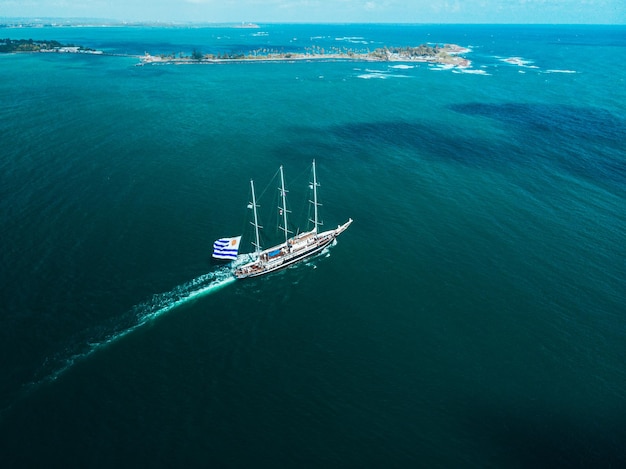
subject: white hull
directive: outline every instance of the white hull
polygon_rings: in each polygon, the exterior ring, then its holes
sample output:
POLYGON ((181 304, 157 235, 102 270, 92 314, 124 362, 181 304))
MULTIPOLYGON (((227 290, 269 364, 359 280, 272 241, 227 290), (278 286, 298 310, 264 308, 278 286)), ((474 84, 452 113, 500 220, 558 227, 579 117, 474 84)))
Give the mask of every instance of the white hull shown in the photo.
POLYGON ((260 252, 255 260, 235 270, 234 275, 239 279, 264 275, 287 267, 310 257, 318 253, 333 242, 337 236, 347 229, 353 220, 349 219, 345 224, 339 226, 335 229, 316 234, 315 230, 301 234, 287 240, 287 242, 273 247, 260 252))

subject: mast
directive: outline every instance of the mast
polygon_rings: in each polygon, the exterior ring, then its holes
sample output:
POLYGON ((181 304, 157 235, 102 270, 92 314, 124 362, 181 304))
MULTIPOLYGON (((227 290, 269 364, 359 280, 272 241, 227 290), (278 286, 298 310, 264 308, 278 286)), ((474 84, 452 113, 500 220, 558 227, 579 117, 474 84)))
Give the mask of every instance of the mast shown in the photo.
POLYGON ((288 240, 289 233, 287 221, 286 193, 284 181, 283 167, 281 164, 280 169, 281 185, 280 192, 281 190, 282 207, 279 207, 282 213, 283 217, 283 222, 284 226, 280 228, 284 231, 285 235, 285 244, 287 244, 288 240))
POLYGON ((254 222, 256 242, 252 244, 255 246, 255 253, 258 257, 261 249, 260 245, 259 228, 257 212, 257 207, 255 193, 253 180, 251 179, 250 184, 251 182, 252 201, 252 205, 254 216, 254 222))
POLYGON ((314 225, 314 230, 316 234, 318 231, 318 225, 320 225, 318 218, 318 208, 319 204, 317 198, 317 188, 319 185, 316 178, 316 170, 315 161, 314 159, 312 165, 313 181, 312 185, 313 191, 313 201, 309 201, 313 204, 314 210, 314 219, 310 221, 312 221, 314 225))

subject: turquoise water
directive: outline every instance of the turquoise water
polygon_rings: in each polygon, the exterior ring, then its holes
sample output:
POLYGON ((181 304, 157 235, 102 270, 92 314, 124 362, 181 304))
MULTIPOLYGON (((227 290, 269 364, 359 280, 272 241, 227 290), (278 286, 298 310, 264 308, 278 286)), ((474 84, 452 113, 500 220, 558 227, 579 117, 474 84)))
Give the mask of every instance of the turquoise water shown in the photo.
MULTIPOLYGON (((0 231, 1 348, 4 363, 0 391, 3 450, 10 465, 138 465, 485 466, 497 467, 623 465, 626 411, 626 297, 626 90, 621 60, 626 46, 625 27, 312 25, 267 25, 259 29, 74 28, 4 30, 10 38, 57 39, 120 54, 235 51, 263 45, 283 50, 343 46, 359 49, 447 41, 470 47, 471 70, 443 70, 427 65, 353 62, 239 63, 196 66, 137 66, 133 56, 43 55, 0 55, 0 231), (246 232, 249 178, 263 188, 283 163, 294 207, 300 208, 311 159, 316 158, 325 226, 356 220, 331 249, 309 262, 265 278, 233 282, 227 266, 210 262, 213 240, 246 232)), ((271 197, 261 201, 262 208, 272 209, 271 197)))

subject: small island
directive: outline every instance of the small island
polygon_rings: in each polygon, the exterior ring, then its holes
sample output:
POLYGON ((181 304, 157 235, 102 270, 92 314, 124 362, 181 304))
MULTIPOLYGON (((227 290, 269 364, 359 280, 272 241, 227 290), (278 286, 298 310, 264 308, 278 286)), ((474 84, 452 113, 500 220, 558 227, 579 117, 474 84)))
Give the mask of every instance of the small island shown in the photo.
POLYGON ((455 44, 431 45, 424 44, 414 47, 385 47, 363 52, 346 49, 334 48, 328 51, 323 48, 314 46, 307 48, 302 52, 283 52, 265 48, 246 52, 209 54, 205 54, 195 49, 190 56, 182 54, 170 54, 152 55, 146 52, 140 59, 139 65, 150 64, 205 64, 232 61, 296 61, 319 60, 344 60, 390 62, 424 62, 463 68, 469 67, 471 62, 460 55, 471 51, 455 44))

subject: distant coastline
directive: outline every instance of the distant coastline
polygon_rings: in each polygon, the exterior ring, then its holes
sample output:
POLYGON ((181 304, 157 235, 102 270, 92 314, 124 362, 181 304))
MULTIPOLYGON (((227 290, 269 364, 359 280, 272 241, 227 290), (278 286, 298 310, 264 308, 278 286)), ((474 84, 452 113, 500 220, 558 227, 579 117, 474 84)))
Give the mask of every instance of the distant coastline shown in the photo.
POLYGON ((71 44, 67 45, 54 40, 39 40, 25 39, 13 40, 8 38, 6 39, 0 39, 0 53, 38 52, 47 53, 78 53, 103 54, 103 52, 101 51, 71 44))
POLYGON ((0 24, 0 29, 45 28, 64 28, 116 27, 143 27, 188 28, 218 28, 249 29, 257 29, 261 27, 258 24, 249 22, 230 23, 176 22, 150 21, 124 21, 111 19, 95 18, 41 18, 37 19, 29 18, 3 18, 0 24))

